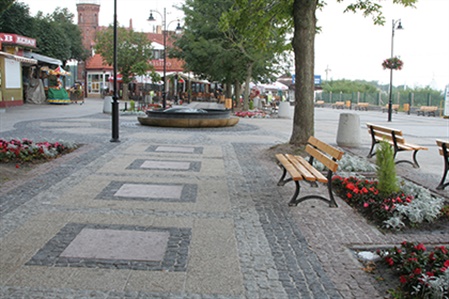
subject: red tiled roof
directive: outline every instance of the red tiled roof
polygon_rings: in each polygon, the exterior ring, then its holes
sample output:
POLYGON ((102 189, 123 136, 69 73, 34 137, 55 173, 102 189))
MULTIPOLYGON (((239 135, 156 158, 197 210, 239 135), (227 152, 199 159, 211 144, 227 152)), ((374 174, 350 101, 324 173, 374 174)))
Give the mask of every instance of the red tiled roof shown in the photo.
POLYGON ((95 54, 95 55, 88 59, 86 63, 86 70, 111 70, 114 68, 113 67, 103 62, 103 59, 101 55, 99 54, 95 54))
MULTIPOLYGON (((86 64, 86 70, 91 70, 112 71, 113 67, 104 63, 101 55, 96 53, 93 57, 89 58, 86 64)), ((166 72, 183 72, 184 61, 176 59, 167 57, 166 72)), ((153 33, 146 33, 147 37, 151 42, 155 42, 163 45, 163 34, 153 33)), ((149 62, 154 66, 155 70, 159 72, 163 72, 163 59, 154 59, 149 62)), ((172 47, 173 41, 170 37, 170 32, 167 37, 166 44, 167 47, 172 47)))

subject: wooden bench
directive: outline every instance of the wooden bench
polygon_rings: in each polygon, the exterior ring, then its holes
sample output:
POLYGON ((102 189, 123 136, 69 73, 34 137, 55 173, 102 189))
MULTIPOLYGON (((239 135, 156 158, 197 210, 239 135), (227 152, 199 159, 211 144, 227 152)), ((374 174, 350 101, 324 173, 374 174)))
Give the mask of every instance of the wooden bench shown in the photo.
POLYGON ((421 115, 425 116, 427 113, 427 116, 436 116, 436 112, 438 111, 438 107, 436 106, 421 106, 419 110, 417 110, 417 114, 418 116, 421 115))
POLYGON ((363 110, 368 111, 369 103, 357 103, 354 108, 354 110, 361 110, 359 111, 363 110))
POLYGON ((442 190, 447 186, 449 185, 449 182, 445 183, 445 181, 447 174, 449 170, 449 141, 446 141, 438 139, 437 138, 436 143, 437 143, 440 155, 443 156, 444 168, 443 175, 441 180, 439 184, 436 188, 438 190, 442 190))
POLYGON ((326 103, 322 100, 319 100, 315 102, 315 107, 324 107, 324 103, 326 103))
POLYGON ((275 154, 279 165, 283 171, 283 173, 278 183, 278 186, 283 186, 286 182, 294 181, 296 185, 296 190, 288 205, 291 206, 295 206, 308 199, 319 199, 329 203, 329 207, 336 207, 338 206, 334 199, 332 191, 332 174, 337 170, 338 166, 337 162, 343 156, 343 152, 311 136, 305 149, 310 156, 308 161, 301 156, 286 154, 275 154), (307 181, 313 186, 317 186, 317 182, 321 182, 327 184, 329 195, 329 199, 320 195, 310 195, 299 198, 300 188, 299 181, 307 181), (315 168, 312 166, 314 159, 320 162, 328 169, 327 176, 325 176, 315 168), (285 178, 288 171, 290 178, 286 179, 285 178))
MULTIPOLYGON (((395 111, 395 113, 398 113, 399 108, 399 104, 392 104, 392 111, 395 111)), ((382 108, 382 112, 388 112, 389 105, 387 103, 386 106, 382 108)))
POLYGON ((401 130, 394 129, 373 124, 367 123, 368 131, 370 134, 372 139, 372 143, 368 158, 372 158, 375 154, 375 150, 374 152, 375 145, 384 140, 390 144, 394 149, 394 157, 396 157, 396 154, 401 151, 414 151, 412 156, 413 162, 408 160, 399 160, 394 163, 396 164, 403 163, 407 163, 411 164, 414 168, 420 168, 416 158, 417 152, 420 150, 428 150, 428 148, 421 146, 413 144, 407 143, 404 138, 401 130))
POLYGON ((339 101, 335 102, 333 105, 332 103, 332 108, 340 109, 344 109, 345 105, 346 104, 342 101, 339 101))

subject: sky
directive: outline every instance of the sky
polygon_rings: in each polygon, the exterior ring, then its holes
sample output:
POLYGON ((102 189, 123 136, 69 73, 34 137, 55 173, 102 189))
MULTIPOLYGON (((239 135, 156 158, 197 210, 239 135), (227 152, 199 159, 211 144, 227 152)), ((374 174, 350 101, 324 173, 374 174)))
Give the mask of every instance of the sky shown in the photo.
MULTIPOLYGON (((350 0, 339 3, 335 0, 328 0, 326 5, 322 10, 317 12, 318 24, 323 29, 315 38, 315 75, 321 75, 323 80, 336 80, 340 79, 376 81, 388 85, 391 73, 381 67, 382 61, 390 57, 391 53, 392 21, 401 20, 403 30, 394 30, 394 56, 399 56, 404 63, 403 70, 393 72, 393 86, 406 85, 410 87, 423 87, 430 86, 442 91, 449 82, 449 0, 419 0, 415 8, 393 5, 391 0, 381 1, 386 22, 384 26, 375 25, 370 17, 364 18, 362 14, 342 13, 350 0)), ((119 24, 128 26, 131 18, 135 31, 153 32, 154 25, 162 25, 161 17, 157 13, 153 14, 157 21, 151 23, 147 21, 151 9, 162 13, 166 7, 168 29, 174 30, 178 19, 182 19, 182 13, 175 7, 183 4, 184 0, 117 0, 117 17, 119 24)), ((77 16, 76 3, 83 0, 17 0, 28 5, 33 16, 40 10, 45 14, 53 12, 56 7, 65 7, 77 16)), ((114 0, 98 0, 101 4, 99 19, 100 25, 106 26, 113 23, 114 0)))

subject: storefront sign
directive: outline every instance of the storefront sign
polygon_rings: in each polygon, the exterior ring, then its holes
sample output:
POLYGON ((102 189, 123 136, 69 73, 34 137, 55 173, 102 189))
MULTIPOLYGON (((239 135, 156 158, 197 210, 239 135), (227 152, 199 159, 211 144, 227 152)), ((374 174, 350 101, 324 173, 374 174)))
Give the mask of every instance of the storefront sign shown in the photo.
POLYGON ((36 39, 31 38, 19 35, 6 33, 0 33, 0 41, 1 43, 10 44, 14 44, 22 46, 31 47, 35 48, 36 46, 36 39))

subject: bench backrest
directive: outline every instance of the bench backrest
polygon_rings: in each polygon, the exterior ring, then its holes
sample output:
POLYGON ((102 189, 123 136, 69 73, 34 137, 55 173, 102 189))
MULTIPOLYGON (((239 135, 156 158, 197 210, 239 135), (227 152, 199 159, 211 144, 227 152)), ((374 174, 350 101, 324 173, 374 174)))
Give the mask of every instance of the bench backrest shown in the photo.
POLYGON ((401 130, 399 130, 382 126, 376 125, 370 123, 366 123, 369 132, 374 138, 383 140, 384 139, 389 142, 393 142, 393 134, 397 143, 405 144, 405 140, 404 138, 401 130))
MULTIPOLYGON (((392 104, 392 109, 399 109, 399 104, 392 104)), ((385 107, 386 108, 388 109, 389 105, 390 104, 386 104, 385 107)))
POLYGON ((447 157, 449 156, 449 141, 445 141, 440 139, 437 139, 436 142, 438 146, 440 156, 441 155, 447 157))
POLYGON ((420 110, 425 111, 437 111, 438 109, 438 107, 436 106, 422 106, 421 105, 420 110))
POLYGON ((308 144, 306 147, 306 152, 311 156, 322 163, 326 167, 331 171, 335 173, 338 168, 338 164, 336 161, 341 159, 344 153, 336 148, 323 142, 312 136, 308 140, 308 144))

